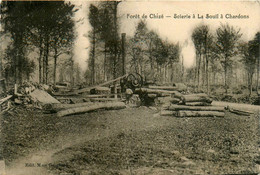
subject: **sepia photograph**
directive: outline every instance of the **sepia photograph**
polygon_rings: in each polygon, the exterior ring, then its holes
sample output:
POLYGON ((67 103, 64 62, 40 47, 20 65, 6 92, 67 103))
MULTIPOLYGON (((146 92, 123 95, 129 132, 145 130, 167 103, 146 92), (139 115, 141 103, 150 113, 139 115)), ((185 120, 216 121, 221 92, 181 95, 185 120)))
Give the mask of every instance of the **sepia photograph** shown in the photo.
POLYGON ((27 0, 0 0, 0 175, 207 175, 260 175, 260 0, 211 1, 207 0, 167 0, 163 1, 153 0, 142 1, 138 0, 59 0, 55 1, 27 0))

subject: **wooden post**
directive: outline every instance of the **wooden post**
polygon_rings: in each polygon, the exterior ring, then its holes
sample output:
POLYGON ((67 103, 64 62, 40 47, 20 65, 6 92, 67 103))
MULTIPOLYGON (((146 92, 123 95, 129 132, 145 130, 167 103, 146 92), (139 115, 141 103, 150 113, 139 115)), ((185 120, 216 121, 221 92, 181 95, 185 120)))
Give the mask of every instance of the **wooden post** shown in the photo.
POLYGON ((122 39, 122 75, 125 75, 126 71, 125 70, 125 41, 126 33, 122 33, 121 35, 122 39))

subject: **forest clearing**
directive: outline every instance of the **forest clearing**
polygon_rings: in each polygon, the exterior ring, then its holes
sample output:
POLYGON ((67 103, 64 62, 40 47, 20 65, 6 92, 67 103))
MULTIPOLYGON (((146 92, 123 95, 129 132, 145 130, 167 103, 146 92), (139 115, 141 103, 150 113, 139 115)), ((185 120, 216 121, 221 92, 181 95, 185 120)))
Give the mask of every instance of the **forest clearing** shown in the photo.
POLYGON ((221 8, 231 19, 221 18, 222 14, 217 14, 208 19, 208 12, 203 20, 205 6, 201 3, 197 6, 192 2, 180 4, 173 2, 138 2, 116 1, 79 2, 61 1, 1 1, 1 25, 0 84, 0 129, 1 133, 0 144, 0 175, 76 175, 109 174, 136 175, 147 174, 256 174, 260 173, 260 93, 259 89, 260 61, 260 43, 259 2, 245 3, 233 2, 233 6, 239 9, 244 5, 252 10, 236 15, 232 11, 228 3, 209 2, 208 10, 214 11, 215 7, 221 8), (176 12, 181 9, 192 12, 199 10, 199 14, 176 12), (169 9, 177 13, 160 12, 169 9))

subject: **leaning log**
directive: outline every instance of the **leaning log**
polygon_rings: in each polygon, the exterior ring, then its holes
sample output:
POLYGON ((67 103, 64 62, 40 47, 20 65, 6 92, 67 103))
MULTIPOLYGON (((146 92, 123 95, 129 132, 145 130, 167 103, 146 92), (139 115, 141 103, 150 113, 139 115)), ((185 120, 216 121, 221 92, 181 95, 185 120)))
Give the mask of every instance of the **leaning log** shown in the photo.
POLYGON ((10 95, 2 99, 0 99, 0 105, 3 104, 3 103, 13 97, 11 96, 13 95, 10 95))
POLYGON ((214 111, 190 111, 180 110, 182 111, 178 111, 178 117, 224 117, 225 115, 225 113, 224 112, 214 111))
POLYGON ((168 110, 175 111, 183 110, 192 111, 214 111, 223 112, 225 111, 224 107, 212 106, 194 106, 178 105, 172 105, 170 106, 169 106, 168 110))
POLYGON ((114 110, 126 108, 125 103, 121 102, 109 102, 107 103, 99 103, 93 104, 89 106, 85 106, 81 107, 72 108, 60 111, 57 114, 58 117, 61 117, 73 114, 84 113, 93 111, 103 109, 110 110, 108 109, 114 110))
POLYGON ((85 88, 77 90, 78 91, 71 92, 67 95, 75 95, 80 93, 89 92, 91 89, 99 87, 108 85, 117 81, 119 81, 124 78, 128 76, 128 74, 126 74, 122 76, 117 78, 103 83, 95 86, 85 88))

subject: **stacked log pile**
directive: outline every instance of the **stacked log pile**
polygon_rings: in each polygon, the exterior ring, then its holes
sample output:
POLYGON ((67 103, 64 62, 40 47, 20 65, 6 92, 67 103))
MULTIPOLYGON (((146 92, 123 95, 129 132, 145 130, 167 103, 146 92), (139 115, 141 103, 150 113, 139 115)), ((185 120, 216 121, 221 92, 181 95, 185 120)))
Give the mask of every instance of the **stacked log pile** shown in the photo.
POLYGON ((176 94, 172 94, 172 96, 170 100, 170 104, 163 106, 163 108, 161 112, 161 115, 172 115, 180 117, 224 117, 225 113, 225 111, 224 107, 219 107, 215 106, 211 106, 212 100, 208 95, 203 93, 193 94, 184 95, 180 93, 174 93, 176 94))

